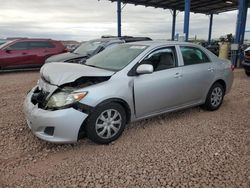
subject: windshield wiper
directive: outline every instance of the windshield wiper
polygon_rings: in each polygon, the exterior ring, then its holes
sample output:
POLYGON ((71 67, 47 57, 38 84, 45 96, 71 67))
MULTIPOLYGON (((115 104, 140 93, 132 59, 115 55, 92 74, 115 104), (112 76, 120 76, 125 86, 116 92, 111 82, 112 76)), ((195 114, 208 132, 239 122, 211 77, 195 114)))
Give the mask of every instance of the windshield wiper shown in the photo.
POLYGON ((93 65, 84 64, 84 65, 96 68, 110 71, 117 72, 119 70, 113 69, 112 69, 100 67, 93 65))
POLYGON ((85 65, 96 68, 101 68, 99 67, 94 65, 90 65, 86 64, 85 65))

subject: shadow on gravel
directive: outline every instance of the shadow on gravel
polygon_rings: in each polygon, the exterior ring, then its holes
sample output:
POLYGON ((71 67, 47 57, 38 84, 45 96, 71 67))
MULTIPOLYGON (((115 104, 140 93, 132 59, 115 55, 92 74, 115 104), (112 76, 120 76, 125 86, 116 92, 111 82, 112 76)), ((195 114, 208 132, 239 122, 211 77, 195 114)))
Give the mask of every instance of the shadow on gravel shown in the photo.
POLYGON ((12 73, 17 73, 32 72, 37 72, 41 69, 39 68, 28 68, 26 69, 12 69, 0 70, 0 76, 1 74, 12 73))
MULTIPOLYGON (((149 129, 155 126, 160 126, 158 125, 166 124, 166 122, 170 122, 174 120, 177 120, 183 116, 188 116, 196 114, 204 111, 200 108, 198 107, 194 107, 192 108, 186 109, 174 112, 164 114, 136 122, 128 124, 125 130, 125 135, 124 133, 121 137, 128 135, 133 134, 134 130, 140 130, 149 129)), ((93 147, 94 146, 101 146, 89 140, 86 136, 78 141, 77 143, 71 144, 57 144, 51 143, 41 140, 33 135, 33 136, 31 134, 29 135, 33 137, 31 139, 35 139, 33 143, 37 143, 37 147, 41 150, 47 152, 53 152, 55 153, 63 151, 68 151, 72 149, 75 150, 73 149, 81 148, 89 146, 93 147)), ((119 142, 120 137, 118 140, 112 143, 108 144, 107 145, 107 146, 112 145, 117 142, 119 142)))
POLYGON ((179 120, 177 119, 183 116, 186 116, 191 114, 204 111, 199 107, 191 107, 193 108, 189 108, 181 110, 180 110, 173 112, 171 112, 156 116, 142 120, 132 123, 128 124, 126 130, 134 129, 138 129, 142 128, 144 129, 147 127, 151 127, 158 124, 163 124, 161 123, 163 120, 165 124, 167 120, 170 121, 175 120, 179 120))

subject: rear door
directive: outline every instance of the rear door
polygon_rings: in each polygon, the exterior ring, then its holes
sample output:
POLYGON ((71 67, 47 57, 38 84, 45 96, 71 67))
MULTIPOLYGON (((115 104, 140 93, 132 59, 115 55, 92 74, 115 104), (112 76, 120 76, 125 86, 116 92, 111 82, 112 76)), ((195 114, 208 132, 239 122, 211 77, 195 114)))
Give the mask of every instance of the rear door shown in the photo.
POLYGON ((180 50, 182 55, 183 61, 183 89, 185 92, 185 96, 186 101, 185 102, 186 104, 190 104, 202 102, 207 93, 207 92, 213 81, 215 76, 215 73, 213 64, 208 57, 204 51, 199 48, 195 47, 187 46, 180 46, 180 50))
POLYGON ((183 101, 182 92, 183 94, 181 77, 182 71, 182 67, 178 67, 178 60, 176 50, 174 46, 172 47, 166 47, 158 49, 150 53, 140 64, 152 64, 154 68, 154 73, 150 74, 139 75, 134 78, 134 91, 135 105, 136 115, 138 118, 142 117, 163 111, 180 105, 183 101))
POLYGON ((21 42, 16 42, 13 44, 12 44, 5 49, 3 50, 3 54, 1 58, 1 63, 3 67, 14 67, 25 66, 31 63, 32 59, 32 58, 29 52, 28 46, 28 42, 24 41, 19 41, 21 42))
POLYGON ((33 64, 36 65, 40 65, 44 64, 46 58, 50 57, 52 55, 56 54, 55 51, 55 45, 49 41, 30 41, 29 44, 29 48, 31 55, 32 53, 33 59, 33 64))

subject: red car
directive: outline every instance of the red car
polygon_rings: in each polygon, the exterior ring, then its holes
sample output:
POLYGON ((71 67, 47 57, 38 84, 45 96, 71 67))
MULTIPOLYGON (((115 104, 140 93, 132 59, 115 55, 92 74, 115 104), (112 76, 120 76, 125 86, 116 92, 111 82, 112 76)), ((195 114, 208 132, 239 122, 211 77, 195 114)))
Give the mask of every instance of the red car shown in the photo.
POLYGON ((2 45, 0 45, 0 69, 11 68, 15 68, 36 67, 41 67, 44 63, 47 58, 53 55, 54 55, 62 53, 67 52, 67 50, 65 46, 60 42, 49 39, 16 39, 18 40, 13 40, 6 43, 2 45))

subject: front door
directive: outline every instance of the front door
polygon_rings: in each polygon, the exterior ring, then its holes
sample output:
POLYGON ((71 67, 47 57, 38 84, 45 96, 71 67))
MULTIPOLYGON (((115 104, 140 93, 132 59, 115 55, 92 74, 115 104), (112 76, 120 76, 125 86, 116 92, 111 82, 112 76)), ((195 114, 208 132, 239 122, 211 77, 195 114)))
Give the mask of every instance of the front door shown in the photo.
POLYGON ((163 111, 167 110, 180 105, 183 101, 182 78, 182 67, 178 67, 178 60, 175 47, 167 47, 156 50, 148 55, 140 64, 152 64, 154 68, 154 73, 150 74, 139 75, 134 78, 134 89, 135 107, 137 119, 138 118, 142 117, 163 111))
POLYGON ((32 61, 32 57, 29 52, 28 45, 28 43, 26 42, 16 42, 16 43, 11 45, 6 49, 4 51, 3 57, 1 58, 2 60, 3 67, 16 67, 23 66, 28 64, 32 61))

